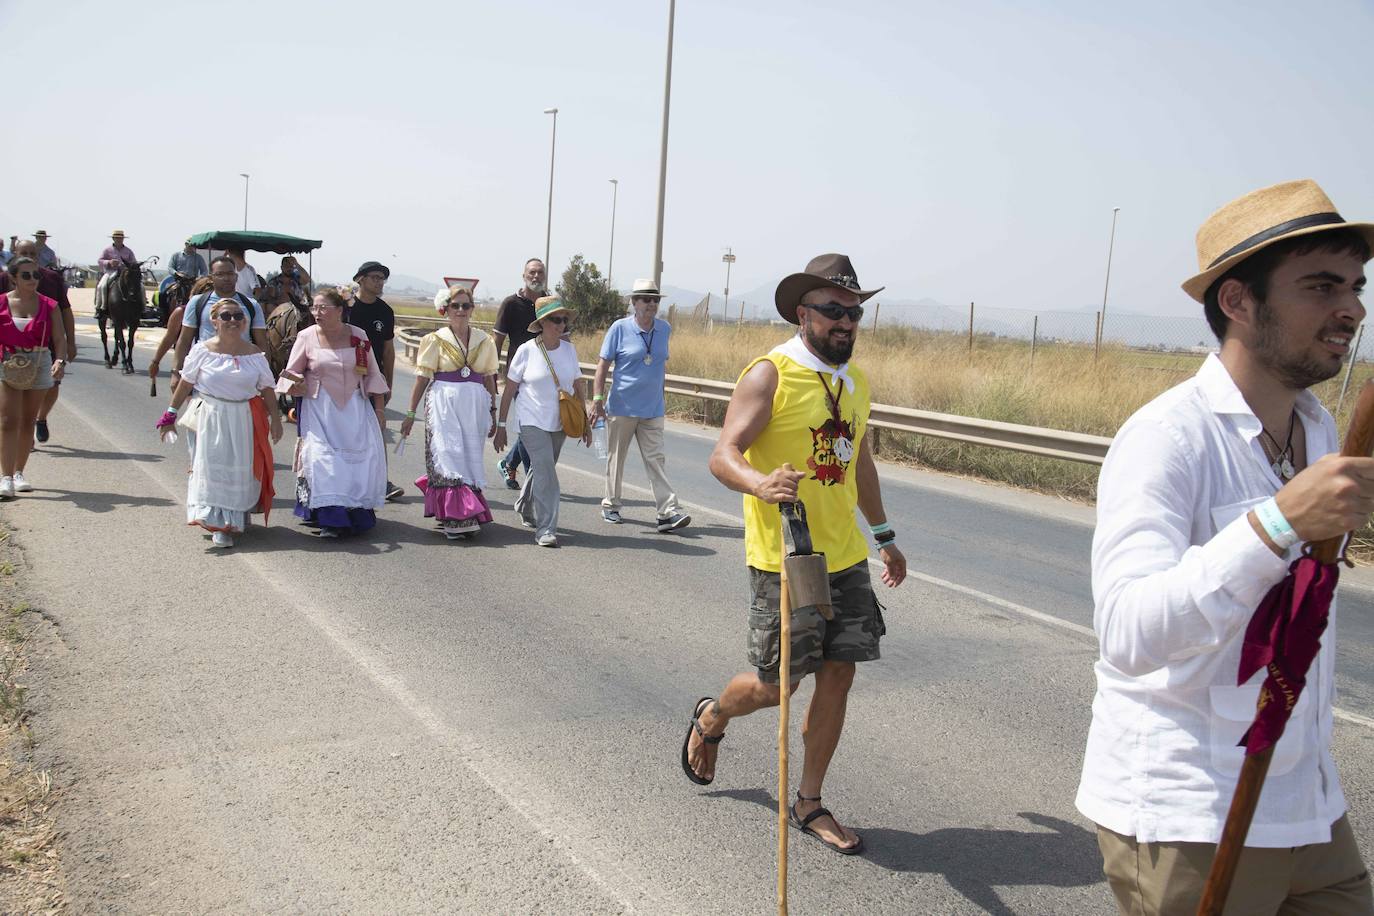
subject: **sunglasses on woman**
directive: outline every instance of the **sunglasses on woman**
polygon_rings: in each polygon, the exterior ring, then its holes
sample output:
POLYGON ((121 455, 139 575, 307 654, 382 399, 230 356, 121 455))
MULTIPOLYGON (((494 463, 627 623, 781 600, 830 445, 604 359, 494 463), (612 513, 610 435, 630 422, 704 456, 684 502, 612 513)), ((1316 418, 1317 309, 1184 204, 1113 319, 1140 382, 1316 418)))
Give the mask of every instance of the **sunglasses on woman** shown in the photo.
POLYGON ((474 304, 470 302, 456 302, 450 304, 450 307, 465 311, 475 308, 474 304))
POLYGON ((22 280, 27 281, 32 281, 42 279, 38 272, 25 270, 17 272, 17 277, 22 280))
POLYGON ((236 322, 244 320, 246 314, 242 312, 219 312, 217 317, 222 321, 232 322, 236 322))
POLYGON ((561 315, 557 315, 543 319, 558 325, 565 325, 567 320, 566 316, 561 315))
POLYGON ((815 304, 802 306, 812 309, 827 319, 833 321, 838 321, 844 316, 856 323, 860 321, 864 313, 863 306, 846 306, 833 302, 824 304, 815 304))

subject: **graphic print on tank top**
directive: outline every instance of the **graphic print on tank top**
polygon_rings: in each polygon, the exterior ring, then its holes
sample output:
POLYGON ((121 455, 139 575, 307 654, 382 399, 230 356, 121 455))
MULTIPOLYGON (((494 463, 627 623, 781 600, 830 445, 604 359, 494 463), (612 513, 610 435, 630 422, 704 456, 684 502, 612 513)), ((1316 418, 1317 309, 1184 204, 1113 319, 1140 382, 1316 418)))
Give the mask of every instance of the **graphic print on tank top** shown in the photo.
POLYGON ((842 417, 840 402, 843 392, 843 382, 839 384, 839 394, 833 393, 821 374, 816 375, 825 389, 831 416, 822 423, 820 427, 810 428, 812 436, 812 455, 807 461, 807 466, 812 472, 812 479, 826 486, 844 484, 848 468, 854 456, 854 441, 853 430, 858 419, 852 415, 848 421, 842 417))

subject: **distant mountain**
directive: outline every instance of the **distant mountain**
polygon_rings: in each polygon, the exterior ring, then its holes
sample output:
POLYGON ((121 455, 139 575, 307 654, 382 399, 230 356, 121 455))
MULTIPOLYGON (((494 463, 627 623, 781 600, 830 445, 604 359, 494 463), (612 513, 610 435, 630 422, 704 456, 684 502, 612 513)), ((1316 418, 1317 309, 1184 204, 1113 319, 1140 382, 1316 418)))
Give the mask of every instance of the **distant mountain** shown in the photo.
POLYGON ((424 296, 431 297, 440 290, 440 284, 409 275, 393 273, 387 281, 386 288, 388 292, 397 293, 411 293, 424 296))

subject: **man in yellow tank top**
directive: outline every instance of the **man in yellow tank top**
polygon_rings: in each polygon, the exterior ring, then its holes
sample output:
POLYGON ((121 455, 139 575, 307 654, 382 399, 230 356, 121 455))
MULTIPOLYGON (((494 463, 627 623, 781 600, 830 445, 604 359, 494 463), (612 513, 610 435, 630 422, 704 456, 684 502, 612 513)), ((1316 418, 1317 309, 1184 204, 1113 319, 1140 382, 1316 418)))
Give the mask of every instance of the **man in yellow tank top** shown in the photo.
POLYGON ((853 515, 856 504, 870 525, 884 567, 882 581, 893 588, 906 577, 906 563, 884 514, 876 468, 866 436, 870 399, 866 376, 849 362, 863 311, 861 303, 880 290, 862 291, 848 257, 830 253, 813 259, 803 272, 787 276, 776 289, 775 303, 783 318, 800 326, 797 336, 747 366, 736 387, 709 468, 728 487, 744 494, 746 552, 751 588, 748 659, 754 670, 735 675, 717 698, 705 697, 696 703, 682 749, 682 766, 690 781, 704 786, 714 780, 717 749, 729 720, 779 703, 779 614, 782 541, 778 503, 800 501, 805 505, 815 550, 826 555, 835 618, 826 621, 815 607, 793 608, 790 692, 809 674, 816 679, 803 730, 805 753, 797 800, 790 811, 793 826, 846 856, 862 851, 863 841, 821 805, 822 784, 843 727, 847 697, 858 662, 876 659, 885 627, 868 572, 868 545, 853 515))

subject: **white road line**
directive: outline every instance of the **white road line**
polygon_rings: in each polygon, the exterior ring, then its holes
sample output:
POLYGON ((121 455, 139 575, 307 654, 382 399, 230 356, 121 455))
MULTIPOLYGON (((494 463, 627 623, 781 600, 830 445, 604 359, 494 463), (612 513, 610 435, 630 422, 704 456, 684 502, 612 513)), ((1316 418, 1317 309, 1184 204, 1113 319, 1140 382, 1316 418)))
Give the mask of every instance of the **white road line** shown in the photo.
MULTIPOLYGON (((935 586, 959 593, 1004 610, 1097 643, 1095 631, 1090 628, 945 579, 909 570, 907 576, 935 586)), ((1334 707, 1333 714, 1336 719, 1374 730, 1374 718, 1334 707)), ((704 514, 708 514, 737 526, 743 526, 743 519, 715 509, 683 502, 682 505, 704 514)), ((565 469, 598 481, 605 480, 603 475, 567 465, 561 465, 560 470, 565 469)), ((652 492, 647 488, 624 482, 623 487, 652 498, 652 492)), ((868 563, 876 569, 883 570, 883 563, 878 559, 870 556, 868 563)))
MULTIPOLYGON (((292 608, 350 658, 374 684, 388 694, 429 733, 509 807, 520 814, 537 833, 560 851, 593 882, 630 912, 636 912, 633 902, 618 892, 599 871, 575 852, 569 839, 546 825, 529 803, 505 788, 498 776, 500 769, 495 763, 478 760, 472 752, 481 746, 475 735, 467 734, 447 724, 442 716, 410 689, 402 676, 343 631, 328 610, 314 606, 310 595, 304 590, 298 593, 276 581, 269 573, 269 555, 240 554, 235 558, 253 567, 265 584, 282 594, 284 606, 292 608)), ((178 504, 185 498, 185 490, 169 486, 142 462, 132 462, 178 504)), ((73 406, 68 398, 62 406, 93 430, 100 429, 84 411, 73 406)))

